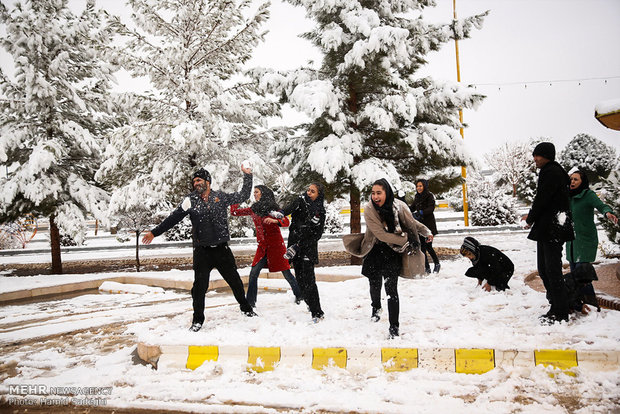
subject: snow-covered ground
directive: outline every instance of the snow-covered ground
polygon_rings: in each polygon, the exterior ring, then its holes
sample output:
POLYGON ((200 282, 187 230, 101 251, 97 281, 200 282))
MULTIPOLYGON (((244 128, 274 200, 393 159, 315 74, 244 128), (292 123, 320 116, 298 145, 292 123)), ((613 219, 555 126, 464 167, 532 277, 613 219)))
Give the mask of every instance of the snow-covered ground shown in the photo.
MULTIPOLYGON (((157 370, 136 362, 135 345, 140 341, 162 344, 340 347, 381 346, 427 348, 479 348, 531 350, 537 349, 620 350, 620 312, 606 310, 572 318, 569 323, 542 327, 536 318, 547 310, 545 296, 524 285, 523 278, 535 269, 535 244, 527 240, 525 231, 474 233, 479 242, 500 248, 516 263, 510 291, 486 293, 476 286, 476 281, 462 276, 470 263, 464 258, 442 262, 441 273, 419 279, 399 281, 401 337, 388 340, 387 304, 379 323, 371 322, 367 279, 362 277, 342 282, 318 282, 325 319, 314 325, 304 305, 295 305, 285 280, 260 278, 259 287, 270 287, 270 291, 259 290, 256 319, 243 317, 230 293, 208 292, 206 322, 201 331, 191 334, 187 329, 191 319, 191 299, 188 291, 135 294, 89 294, 63 299, 10 304, 0 308, 0 379, 0 394, 6 399, 20 397, 9 391, 9 385, 40 384, 50 387, 112 387, 110 395, 78 396, 78 403, 95 397, 108 406, 203 412, 357 412, 388 413, 433 412, 606 413, 620 410, 620 371, 599 372, 577 368, 577 376, 549 375, 549 369, 541 366, 510 369, 497 368, 481 376, 435 372, 419 368, 406 372, 388 373, 378 369, 356 374, 333 366, 320 372, 307 367, 282 367, 261 374, 246 371, 247 367, 227 361, 207 362, 193 371, 161 367, 157 370)), ((40 276, 26 278, 0 277, 0 292, 58 284, 58 276, 40 276)), ((438 235, 435 246, 458 247, 465 234, 438 235)), ((149 272, 149 275, 178 280, 192 280, 192 271, 149 272)), ((359 275, 360 267, 317 268, 317 273, 359 275)), ((105 275, 62 275, 63 283, 105 275)))

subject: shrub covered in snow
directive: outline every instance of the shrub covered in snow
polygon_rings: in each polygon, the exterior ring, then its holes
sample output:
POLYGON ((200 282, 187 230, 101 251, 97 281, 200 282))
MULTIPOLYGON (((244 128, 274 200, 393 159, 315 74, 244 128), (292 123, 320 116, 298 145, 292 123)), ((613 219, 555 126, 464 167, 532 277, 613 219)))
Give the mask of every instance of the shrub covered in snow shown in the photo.
POLYGON ((164 236, 167 241, 186 241, 192 239, 192 224, 188 215, 180 222, 171 229, 164 233, 164 236))
POLYGON ((475 226, 491 226, 503 224, 512 224, 516 222, 518 217, 515 198, 508 195, 512 192, 512 188, 505 186, 499 186, 476 173, 472 173, 468 178, 468 196, 471 224, 475 226))
POLYGON ((330 234, 338 234, 343 232, 345 223, 340 211, 339 203, 330 203, 326 205, 326 216, 324 232, 330 234))
POLYGON ((504 194, 500 191, 497 191, 489 196, 479 196, 470 202, 471 210, 470 217, 472 225, 477 226, 492 226, 504 224, 513 224, 517 222, 518 217, 515 200, 513 197, 504 194))
POLYGON ((558 161, 566 170, 567 172, 574 168, 578 168, 586 173, 591 183, 597 183, 603 178, 607 178, 612 170, 616 167, 617 161, 617 155, 615 149, 592 136, 584 133, 576 135, 559 154, 558 161))

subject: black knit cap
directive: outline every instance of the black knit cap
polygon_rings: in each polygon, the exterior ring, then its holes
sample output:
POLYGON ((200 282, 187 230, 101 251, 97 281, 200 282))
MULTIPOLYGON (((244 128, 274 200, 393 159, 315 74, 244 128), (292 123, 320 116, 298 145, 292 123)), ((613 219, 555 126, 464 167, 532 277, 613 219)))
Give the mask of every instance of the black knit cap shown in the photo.
POLYGON ((472 253, 477 257, 479 253, 480 249, 479 248, 480 244, 475 238, 471 237, 467 236, 469 237, 465 237, 463 243, 461 247, 461 252, 464 250, 470 251, 472 253))
POLYGON ((555 161, 555 153, 556 153, 554 144, 550 142, 540 142, 534 149, 532 155, 538 155, 543 157, 551 161, 555 161))
POLYGON ((210 183, 211 182, 211 178, 210 174, 206 169, 202 168, 201 168, 194 173, 192 177, 192 183, 194 179, 198 177, 210 183))

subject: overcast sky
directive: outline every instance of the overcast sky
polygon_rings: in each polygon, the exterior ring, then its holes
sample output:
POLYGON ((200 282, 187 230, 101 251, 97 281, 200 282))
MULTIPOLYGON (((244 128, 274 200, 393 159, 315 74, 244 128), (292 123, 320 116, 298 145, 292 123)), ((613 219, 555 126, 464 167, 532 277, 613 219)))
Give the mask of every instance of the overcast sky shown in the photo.
MULTIPOLYGON (((620 0, 457 0, 457 13, 459 18, 491 10, 481 31, 475 31, 472 38, 459 42, 461 82, 477 85, 477 89, 488 97, 477 111, 464 111, 464 121, 469 125, 465 132, 465 140, 472 153, 482 155, 508 140, 522 140, 542 136, 552 139, 560 151, 576 134, 583 132, 593 135, 620 151, 620 132, 605 128, 594 117, 594 107, 601 101, 620 98, 620 56, 618 42, 620 35, 620 0)), ((304 9, 273 0, 266 42, 258 47, 251 64, 290 70, 312 60, 321 60, 318 51, 298 35, 312 27, 312 22, 304 18, 304 9)), ((455 48, 453 42, 429 56, 429 66, 422 72, 438 79, 456 80, 455 48)), ((452 20, 452 0, 437 0, 437 7, 426 9, 424 17, 435 22, 452 20)), ((98 0, 97 5, 117 14, 129 16, 122 0, 98 0)), ((84 0, 70 0, 77 9, 84 0)), ((286 111, 289 122, 299 118, 286 111)), ((122 85, 130 86, 123 77, 119 77, 122 85)), ((7 56, 1 53, 0 58, 5 61, 7 56)))
MULTIPOLYGON (((465 111, 464 120, 468 125, 465 134, 466 143, 471 152, 480 156, 508 140, 526 141, 530 138, 543 136, 552 139, 560 151, 577 133, 589 133, 620 151, 620 132, 605 128, 594 117, 594 106, 601 101, 620 98, 620 56, 618 44, 620 37, 620 0, 457 0, 457 15, 461 18, 491 10, 481 31, 474 32, 472 38, 459 42, 461 81, 470 84, 478 84, 477 89, 488 97, 476 111, 465 111)), ((296 39, 295 34, 311 29, 312 23, 304 18, 303 10, 275 0, 267 41, 257 49, 253 63, 290 69, 305 63, 309 59, 320 59, 320 55, 303 39, 296 39)), ((424 73, 439 79, 456 80, 455 46, 453 42, 429 56, 429 64, 424 73)), ((423 14, 430 22, 446 22, 453 17, 452 0, 437 0, 437 7, 427 9, 423 14)))

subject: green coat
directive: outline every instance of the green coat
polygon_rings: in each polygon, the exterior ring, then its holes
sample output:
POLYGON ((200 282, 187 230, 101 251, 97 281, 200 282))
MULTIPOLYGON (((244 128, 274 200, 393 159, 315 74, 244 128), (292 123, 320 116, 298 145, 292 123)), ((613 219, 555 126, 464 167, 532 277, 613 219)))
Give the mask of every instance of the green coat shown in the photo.
POLYGON ((569 262, 592 262, 595 260, 598 246, 598 239, 597 230, 594 221, 594 208, 604 215, 608 212, 612 212, 611 208, 600 200, 594 191, 587 189, 569 199, 574 223, 575 240, 566 242, 566 257, 569 262))

